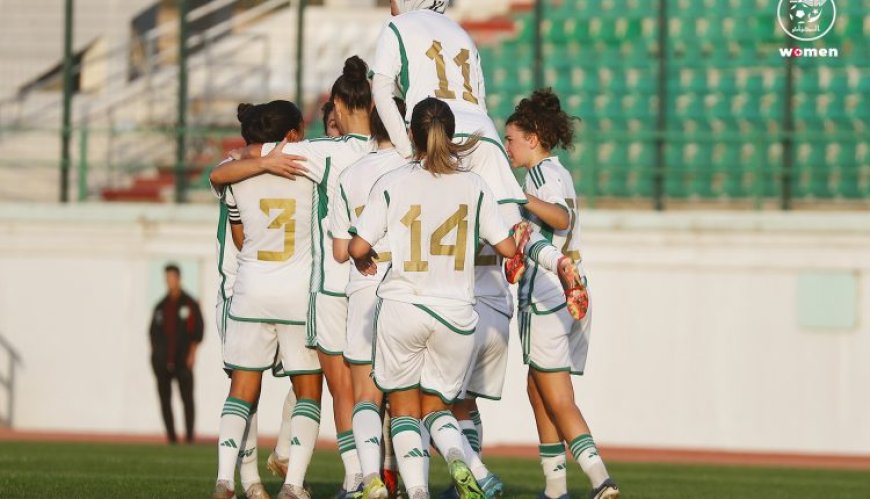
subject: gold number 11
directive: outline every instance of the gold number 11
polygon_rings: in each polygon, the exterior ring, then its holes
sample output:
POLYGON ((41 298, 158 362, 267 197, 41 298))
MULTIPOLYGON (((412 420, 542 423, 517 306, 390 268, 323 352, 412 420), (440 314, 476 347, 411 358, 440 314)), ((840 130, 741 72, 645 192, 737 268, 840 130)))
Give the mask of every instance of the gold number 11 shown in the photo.
MULTIPOLYGON (((435 62, 436 72, 439 82, 439 86, 435 91, 435 96, 442 99, 456 99, 456 94, 449 87, 449 82, 447 81, 446 66, 445 60, 442 54, 442 45, 440 41, 433 41, 432 45, 426 53, 427 56, 435 62)), ((471 79, 471 69, 469 60, 471 55, 469 49, 462 49, 452 61, 461 69, 464 81, 464 86, 463 99, 474 104, 478 104, 478 100, 472 92, 471 79)))

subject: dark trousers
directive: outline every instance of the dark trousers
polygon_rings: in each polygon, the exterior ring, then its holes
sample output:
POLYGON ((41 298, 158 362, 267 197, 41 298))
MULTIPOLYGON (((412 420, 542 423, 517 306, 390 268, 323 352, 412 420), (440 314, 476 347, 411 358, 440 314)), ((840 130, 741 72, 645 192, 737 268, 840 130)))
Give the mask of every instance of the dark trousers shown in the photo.
POLYGON ((171 399, 172 392, 171 385, 173 378, 177 380, 184 408, 186 435, 187 442, 192 442, 194 438, 194 424, 195 412, 193 394, 193 372, 186 367, 178 366, 171 370, 168 366, 153 365, 156 378, 162 413, 168 439, 173 443, 177 442, 171 399))

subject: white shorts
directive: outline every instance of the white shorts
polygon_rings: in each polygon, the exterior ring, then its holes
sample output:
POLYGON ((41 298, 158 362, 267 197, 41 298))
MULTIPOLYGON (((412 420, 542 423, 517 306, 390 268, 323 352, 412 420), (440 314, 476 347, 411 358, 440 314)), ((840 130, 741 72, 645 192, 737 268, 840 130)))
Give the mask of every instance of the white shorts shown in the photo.
POLYGON ((224 300, 219 298, 216 305, 216 327, 220 338, 223 343, 226 333, 228 318, 228 306, 229 300, 224 300))
POLYGON ((479 318, 475 336, 475 353, 473 357, 466 381, 465 398, 472 397, 480 397, 495 400, 500 400, 504 383, 508 352, 510 317, 479 301, 475 308, 479 318))
POLYGON ((310 298, 307 327, 307 346, 311 348, 315 347, 320 351, 329 355, 342 355, 346 347, 348 299, 342 296, 334 296, 322 293, 312 293, 310 298))
POLYGON ((285 375, 291 375, 320 373, 321 369, 316 351, 305 347, 305 326, 300 324, 283 324, 240 321, 230 318, 227 322, 227 329, 223 343, 223 356, 225 369, 256 371, 264 371, 280 364, 285 375))
POLYGON ((377 286, 373 285, 357 291, 350 295, 348 300, 346 348, 344 352, 344 358, 349 364, 360 365, 372 364, 372 341, 374 333, 375 314, 378 298, 376 294, 377 286))
POLYGON ((567 371, 575 375, 583 375, 588 351, 591 323, 591 303, 590 308, 583 320, 577 321, 571 317, 565 306, 554 312, 545 314, 535 314, 529 310, 521 311, 519 315, 519 328, 523 349, 524 363, 537 370, 546 372, 567 371))
POLYGON ((373 371, 375 384, 385 393, 420 387, 423 392, 438 396, 447 404, 453 403, 461 391, 474 352, 475 334, 460 334, 433 315, 414 305, 390 300, 382 300, 377 313, 373 371))

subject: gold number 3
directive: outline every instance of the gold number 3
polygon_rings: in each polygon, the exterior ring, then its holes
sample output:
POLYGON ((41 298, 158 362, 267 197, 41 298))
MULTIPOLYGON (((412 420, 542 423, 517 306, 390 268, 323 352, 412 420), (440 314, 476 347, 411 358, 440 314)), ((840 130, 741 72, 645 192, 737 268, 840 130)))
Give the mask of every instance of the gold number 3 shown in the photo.
MULTIPOLYGON (((442 45, 440 41, 433 41, 432 45, 426 53, 427 56, 435 62, 436 72, 439 82, 439 86, 435 91, 435 96, 441 99, 456 99, 456 94, 449 87, 449 83, 447 79, 445 59, 442 54, 442 45)), ((464 81, 464 86, 463 99, 471 103, 475 104, 479 103, 478 99, 473 95, 470 75, 471 69, 469 60, 471 55, 469 49, 462 49, 452 61, 461 69, 464 81)))
MULTIPOLYGON (((465 267, 468 225, 468 204, 461 204, 456 212, 452 215, 431 234, 429 255, 454 256, 454 270, 463 271, 465 267), (442 244, 443 239, 455 229, 457 232, 455 244, 451 245, 442 244)), ((404 262, 404 271, 409 272, 424 272, 428 270, 428 261, 422 260, 422 224, 419 219, 422 213, 421 205, 412 205, 401 220, 404 225, 410 228, 411 235, 411 259, 404 262)))
POLYGON ((296 201, 292 199, 260 199, 260 210, 269 218, 272 210, 281 210, 278 214, 270 223, 267 227, 269 229, 284 229, 284 243, 282 251, 268 251, 262 250, 258 251, 257 259, 261 261, 282 262, 291 258, 295 251, 295 236, 296 222, 294 218, 296 210, 296 201))

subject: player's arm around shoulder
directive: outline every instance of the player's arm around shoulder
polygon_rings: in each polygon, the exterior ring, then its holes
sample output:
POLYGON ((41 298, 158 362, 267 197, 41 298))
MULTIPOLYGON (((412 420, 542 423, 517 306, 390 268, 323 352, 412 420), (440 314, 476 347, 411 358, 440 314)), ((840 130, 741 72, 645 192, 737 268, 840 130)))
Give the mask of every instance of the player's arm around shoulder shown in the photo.
POLYGON ((233 161, 221 163, 210 171, 209 179, 213 186, 219 187, 242 181, 257 175, 268 173, 295 180, 297 176, 304 175, 309 170, 301 163, 307 159, 299 153, 284 140, 277 144, 254 144, 232 152, 233 161))

